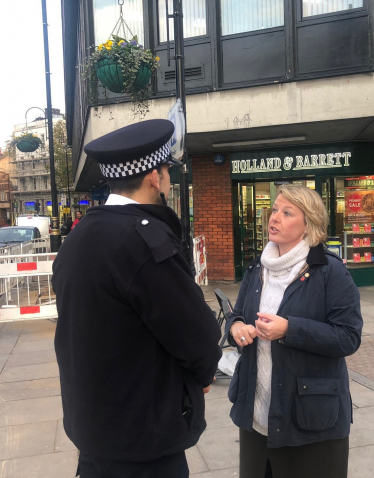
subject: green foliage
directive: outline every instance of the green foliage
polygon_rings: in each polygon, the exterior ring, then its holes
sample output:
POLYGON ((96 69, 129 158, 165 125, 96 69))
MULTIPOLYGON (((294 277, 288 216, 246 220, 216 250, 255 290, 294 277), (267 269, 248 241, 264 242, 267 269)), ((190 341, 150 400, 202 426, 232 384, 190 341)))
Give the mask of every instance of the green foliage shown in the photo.
POLYGON ((15 145, 12 144, 15 137, 14 132, 13 132, 10 138, 5 143, 5 149, 4 156, 6 152, 12 160, 16 160, 16 149, 15 145))
POLYGON ((129 95, 134 105, 134 113, 140 113, 142 117, 149 111, 150 85, 138 89, 134 84, 137 74, 141 66, 148 67, 153 74, 158 66, 159 58, 154 56, 151 50, 144 49, 144 47, 138 43, 136 35, 129 41, 116 35, 112 35, 113 40, 109 40, 105 43, 99 45, 86 61, 84 65, 83 77, 88 79, 89 93, 89 102, 97 109, 99 102, 99 87, 103 87, 107 99, 107 94, 106 87, 98 80, 96 69, 99 60, 107 59, 111 59, 118 64, 122 71, 123 84, 122 95, 129 95))
MULTIPOLYGON (((54 145, 55 174, 56 186, 59 191, 68 189, 68 179, 67 168, 69 171, 69 179, 70 187, 72 187, 73 181, 72 152, 70 148, 66 148, 67 139, 66 124, 65 120, 60 120, 55 123, 53 131, 54 145), (67 156, 68 168, 66 161, 66 154, 67 156)), ((46 168, 49 172, 49 164, 47 164, 46 168)))

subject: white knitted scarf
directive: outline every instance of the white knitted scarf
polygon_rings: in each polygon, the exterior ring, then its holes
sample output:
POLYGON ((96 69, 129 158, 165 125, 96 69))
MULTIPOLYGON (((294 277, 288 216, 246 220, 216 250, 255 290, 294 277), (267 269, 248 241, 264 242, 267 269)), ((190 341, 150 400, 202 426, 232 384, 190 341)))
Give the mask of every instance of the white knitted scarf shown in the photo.
MULTIPOLYGON (((260 312, 277 314, 280 305, 285 291, 288 286, 298 274, 305 263, 310 248, 306 241, 302 240, 292 249, 284 255, 279 256, 279 248, 275 243, 269 242, 265 248, 261 256, 261 262, 263 266, 263 285, 260 306, 260 312)), ((271 394, 272 363, 271 348, 271 341, 266 341, 258 339, 257 352, 257 377, 254 410, 254 415, 253 428, 258 432, 264 435, 268 436, 268 418, 270 406, 271 394)))

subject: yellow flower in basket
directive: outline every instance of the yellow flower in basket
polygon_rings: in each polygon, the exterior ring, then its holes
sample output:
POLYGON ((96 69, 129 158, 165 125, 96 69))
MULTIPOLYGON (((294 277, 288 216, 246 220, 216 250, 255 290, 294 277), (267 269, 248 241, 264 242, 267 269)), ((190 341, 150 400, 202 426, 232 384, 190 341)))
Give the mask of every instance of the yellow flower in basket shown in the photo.
POLYGON ((113 41, 109 40, 105 43, 104 44, 104 45, 107 50, 111 50, 113 43, 113 41))
POLYGON ((101 51, 103 47, 103 44, 101 44, 98 46, 98 50, 101 51))
POLYGON ((155 58, 158 63, 160 60, 160 58, 158 56, 155 58))

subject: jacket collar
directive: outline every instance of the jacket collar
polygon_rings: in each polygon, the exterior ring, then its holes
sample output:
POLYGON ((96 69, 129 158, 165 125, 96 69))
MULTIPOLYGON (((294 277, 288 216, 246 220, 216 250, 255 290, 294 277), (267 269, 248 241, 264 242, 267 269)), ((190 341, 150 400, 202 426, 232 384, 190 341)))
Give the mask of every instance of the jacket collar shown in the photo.
POLYGON ((107 212, 144 218, 145 217, 154 218, 168 225, 174 234, 181 240, 182 234, 182 230, 180 221, 176 213, 168 206, 147 204, 126 204, 128 205, 96 206, 91 208, 86 212, 89 214, 95 211, 107 212))
POLYGON ((328 264, 328 261, 326 257, 324 248, 323 244, 318 244, 317 246, 313 247, 311 247, 308 255, 306 261, 309 266, 316 265, 324 265, 328 264))

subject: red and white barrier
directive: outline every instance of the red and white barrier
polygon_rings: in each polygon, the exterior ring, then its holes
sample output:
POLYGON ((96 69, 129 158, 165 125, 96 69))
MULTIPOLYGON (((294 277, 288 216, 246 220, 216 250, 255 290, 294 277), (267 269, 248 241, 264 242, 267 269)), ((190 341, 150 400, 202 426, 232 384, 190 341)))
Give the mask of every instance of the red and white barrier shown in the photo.
POLYGON ((0 322, 19 321, 37 319, 48 319, 57 318, 57 311, 55 303, 55 297, 51 285, 52 267, 56 254, 48 253, 41 254, 25 254, 0 256, 0 322))
POLYGON ((57 317, 57 309, 55 304, 48 305, 39 305, 19 307, 11 307, 13 306, 2 308, 0 310, 0 323, 4 322, 15 321, 19 321, 37 319, 49 319, 57 317))
POLYGON ((47 261, 24 262, 20 262, 16 263, 8 262, 0 265, 0 276, 28 275, 26 274, 36 275, 39 273, 52 273, 52 268, 53 260, 45 260, 47 261))
POLYGON ((207 256, 205 242, 205 236, 201 235, 193 239, 194 247, 194 260, 196 272, 196 276, 195 281, 200 285, 208 285, 207 266, 207 256))

